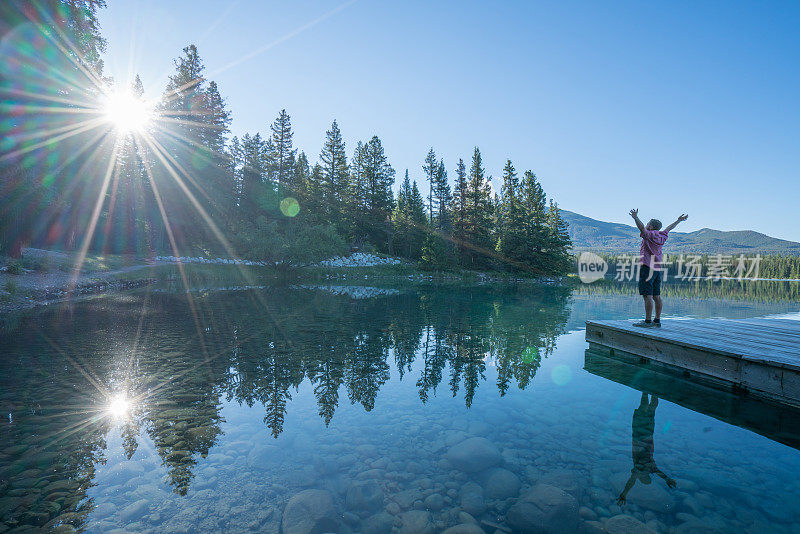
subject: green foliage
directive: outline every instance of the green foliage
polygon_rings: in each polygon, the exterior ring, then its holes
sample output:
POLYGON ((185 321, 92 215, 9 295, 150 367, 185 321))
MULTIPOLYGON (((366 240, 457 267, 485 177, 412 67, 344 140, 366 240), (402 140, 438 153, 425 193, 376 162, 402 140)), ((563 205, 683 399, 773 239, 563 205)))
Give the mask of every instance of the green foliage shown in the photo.
POLYGON ((5 282, 4 287, 5 291, 12 295, 16 293, 18 289, 18 285, 15 280, 10 280, 10 279, 5 282))
POLYGON ((289 114, 283 108, 276 119, 270 127, 271 136, 266 148, 267 167, 270 174, 270 182, 274 183, 279 190, 287 193, 292 193, 298 190, 298 185, 294 180, 295 150, 292 143, 293 133, 289 114))
POLYGON ((23 269, 22 265, 20 261, 12 260, 6 266, 6 273, 13 275, 19 275, 23 273, 23 269))
POLYGON ((462 223, 464 231, 463 265, 470 269, 485 269, 491 265, 491 257, 495 247, 492 238, 493 214, 490 184, 485 175, 480 152, 477 146, 474 151, 467 184, 465 215, 465 219, 462 223))
POLYGON ((436 155, 432 147, 431 147, 425 159, 423 167, 422 167, 429 185, 428 205, 429 221, 432 227, 433 226, 434 216, 438 209, 438 200, 434 195, 436 180, 436 176, 438 169, 438 163, 436 155))
POLYGON ((343 254, 347 249, 347 245, 337 232, 335 228, 329 225, 283 225, 276 221, 262 216, 253 224, 246 227, 242 233, 242 238, 247 247, 248 252, 246 257, 253 260, 301 265, 312 263, 334 256, 343 254))
POLYGON ((395 172, 389 163, 380 140, 377 136, 373 136, 366 144, 359 142, 353 160, 351 182, 352 198, 349 202, 348 212, 352 213, 351 235, 358 240, 369 241, 381 250, 388 250, 389 236, 392 230, 391 217, 394 201, 391 187, 394 181, 395 172))
POLYGON ((435 227, 442 232, 447 232, 451 231, 452 218, 449 210, 453 199, 450 187, 447 178, 447 172, 443 161, 440 161, 436 170, 433 192, 436 199, 436 204, 438 207, 438 211, 435 222, 435 227))
POLYGON ((455 257, 453 248, 451 242, 444 236, 435 232, 429 232, 426 236, 422 250, 420 261, 420 267, 427 270, 432 270, 439 271, 452 269, 455 265, 455 257))
POLYGON ((408 170, 406 170, 404 180, 398 192, 396 207, 392 220, 394 228, 394 235, 393 252, 410 259, 416 259, 420 258, 424 241, 428 231, 428 221, 425 213, 424 200, 417 186, 416 180, 412 184, 409 177, 408 170))
POLYGON ((344 240, 332 225, 316 225, 312 226, 300 226, 297 231, 292 233, 292 237, 289 239, 288 254, 290 261, 297 264, 305 264, 317 262, 328 258, 345 254, 348 248, 344 240))
POLYGON ((331 127, 326 133, 326 139, 320 157, 321 167, 320 182, 319 186, 322 196, 324 214, 328 220, 338 222, 341 229, 344 225, 345 204, 349 187, 349 169, 344 141, 338 123, 334 120, 331 127))
POLYGON ((511 160, 507 160, 503 173, 502 196, 497 209, 497 242, 496 249, 505 268, 512 270, 521 270, 525 267, 529 252, 525 234, 525 215, 520 198, 519 181, 511 160))

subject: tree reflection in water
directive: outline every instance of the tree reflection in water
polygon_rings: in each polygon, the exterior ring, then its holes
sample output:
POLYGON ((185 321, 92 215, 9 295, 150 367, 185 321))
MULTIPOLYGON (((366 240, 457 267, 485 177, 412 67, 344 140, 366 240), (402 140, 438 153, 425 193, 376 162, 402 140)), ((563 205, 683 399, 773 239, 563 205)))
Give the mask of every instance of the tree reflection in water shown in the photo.
POLYGON ((419 399, 425 404, 444 385, 451 396, 463 395, 465 406, 470 407, 490 360, 498 366, 497 390, 502 397, 512 385, 523 388, 530 384, 542 359, 551 353, 568 317, 569 289, 544 286, 518 293, 515 289, 415 290, 378 298, 356 299, 317 290, 279 288, 238 292, 206 292, 194 296, 200 332, 183 295, 171 293, 109 297, 26 316, 0 336, 7 357, 0 362, 0 401, 7 418, 1 425, 10 445, 0 452, 4 494, 26 494, 25 505, 0 512, 7 525, 80 525, 94 504, 85 498, 97 464, 103 464, 108 429, 119 423, 126 458, 131 458, 139 447, 140 436, 148 435, 167 470, 175 493, 187 494, 198 459, 205 457, 223 432, 222 403, 226 401, 265 406, 264 422, 273 438, 280 436, 291 395, 307 379, 312 386, 321 419, 330 424, 344 390, 350 402, 372 411, 379 389, 390 379, 392 366, 401 380, 414 368, 419 399), (104 404, 112 391, 125 391, 132 403, 120 422, 108 417, 104 404))

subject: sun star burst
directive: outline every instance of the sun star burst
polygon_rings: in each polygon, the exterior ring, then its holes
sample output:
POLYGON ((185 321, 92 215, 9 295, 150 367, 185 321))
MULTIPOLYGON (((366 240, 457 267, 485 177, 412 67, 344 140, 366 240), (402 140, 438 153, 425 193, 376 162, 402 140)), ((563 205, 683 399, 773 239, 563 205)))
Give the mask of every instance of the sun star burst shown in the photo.
POLYGON ((138 133, 144 132, 151 124, 153 119, 153 113, 148 103, 141 98, 136 96, 130 91, 117 91, 106 95, 102 108, 103 117, 119 131, 125 133, 133 132, 138 133))

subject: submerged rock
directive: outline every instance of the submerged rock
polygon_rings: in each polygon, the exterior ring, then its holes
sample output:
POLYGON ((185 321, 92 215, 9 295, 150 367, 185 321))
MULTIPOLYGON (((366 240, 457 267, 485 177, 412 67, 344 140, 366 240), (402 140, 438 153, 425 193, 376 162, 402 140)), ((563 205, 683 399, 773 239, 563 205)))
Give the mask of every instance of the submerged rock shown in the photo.
POLYGON ((411 510, 400 515, 402 525, 398 532, 401 534, 432 534, 434 531, 434 527, 430 520, 430 515, 427 511, 417 510, 411 510))
POLYGON ((283 534, 319 534, 327 532, 335 532, 339 530, 339 523, 332 496, 327 490, 308 489, 294 495, 287 504, 284 510, 281 529, 283 534))
POLYGON ((558 488, 545 484, 537 484, 522 498, 515 503, 507 512, 506 521, 515 531, 554 534, 577 532, 579 523, 578 504, 575 498, 558 488))
POLYGON ((674 512, 676 505, 676 500, 675 496, 663 487, 654 483, 648 485, 642 484, 636 484, 632 490, 628 493, 627 499, 629 503, 634 504, 645 510, 650 510, 657 513, 666 514, 674 512))
POLYGON ((354 482, 350 485, 347 491, 346 498, 346 504, 349 509, 361 512, 373 512, 379 510, 383 507, 383 492, 379 484, 371 480, 354 482))
POLYGON ((363 521, 361 530, 362 534, 381 534, 392 531, 394 517, 386 512, 381 512, 369 517, 363 521))
POLYGON ((424 504, 426 508, 432 511, 437 512, 441 510, 444 506, 444 500, 442 496, 437 493, 433 493, 424 499, 424 504))
POLYGON ((610 534, 656 534, 656 532, 634 517, 624 514, 620 514, 609 518, 605 525, 605 530, 610 534))
POLYGON ((451 447, 448 451, 447 458, 456 469, 467 472, 478 472, 497 465, 501 463, 502 457, 500 453, 493 443, 486 438, 478 437, 474 437, 465 440, 451 447))
POLYGON ((483 489, 477 483, 469 482, 461 488, 460 497, 461 508, 470 515, 478 517, 484 513, 486 508, 483 489))
POLYGON ((498 467, 487 470, 481 477, 483 484, 485 494, 488 499, 499 499, 501 500, 517 496, 521 487, 521 483, 519 479, 515 474, 508 470, 503 468, 498 467))
POLYGON ((147 500, 141 499, 122 509, 119 513, 119 518, 127 522, 140 517, 146 513, 149 508, 149 504, 147 500))

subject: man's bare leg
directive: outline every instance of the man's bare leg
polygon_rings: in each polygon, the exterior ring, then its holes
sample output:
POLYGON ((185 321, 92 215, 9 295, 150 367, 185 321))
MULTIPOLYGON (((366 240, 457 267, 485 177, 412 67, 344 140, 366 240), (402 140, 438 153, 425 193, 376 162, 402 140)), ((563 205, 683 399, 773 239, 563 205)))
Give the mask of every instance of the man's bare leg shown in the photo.
POLYGON ((660 321, 661 313, 663 304, 662 300, 660 296, 654 296, 653 298, 655 310, 655 318, 653 318, 657 321, 660 321))
MULTIPOLYGON (((645 308, 646 320, 648 322, 652 321, 651 320, 654 304, 653 297, 650 295, 643 295, 645 308)), ((660 313, 660 307, 659 310, 660 313)))

